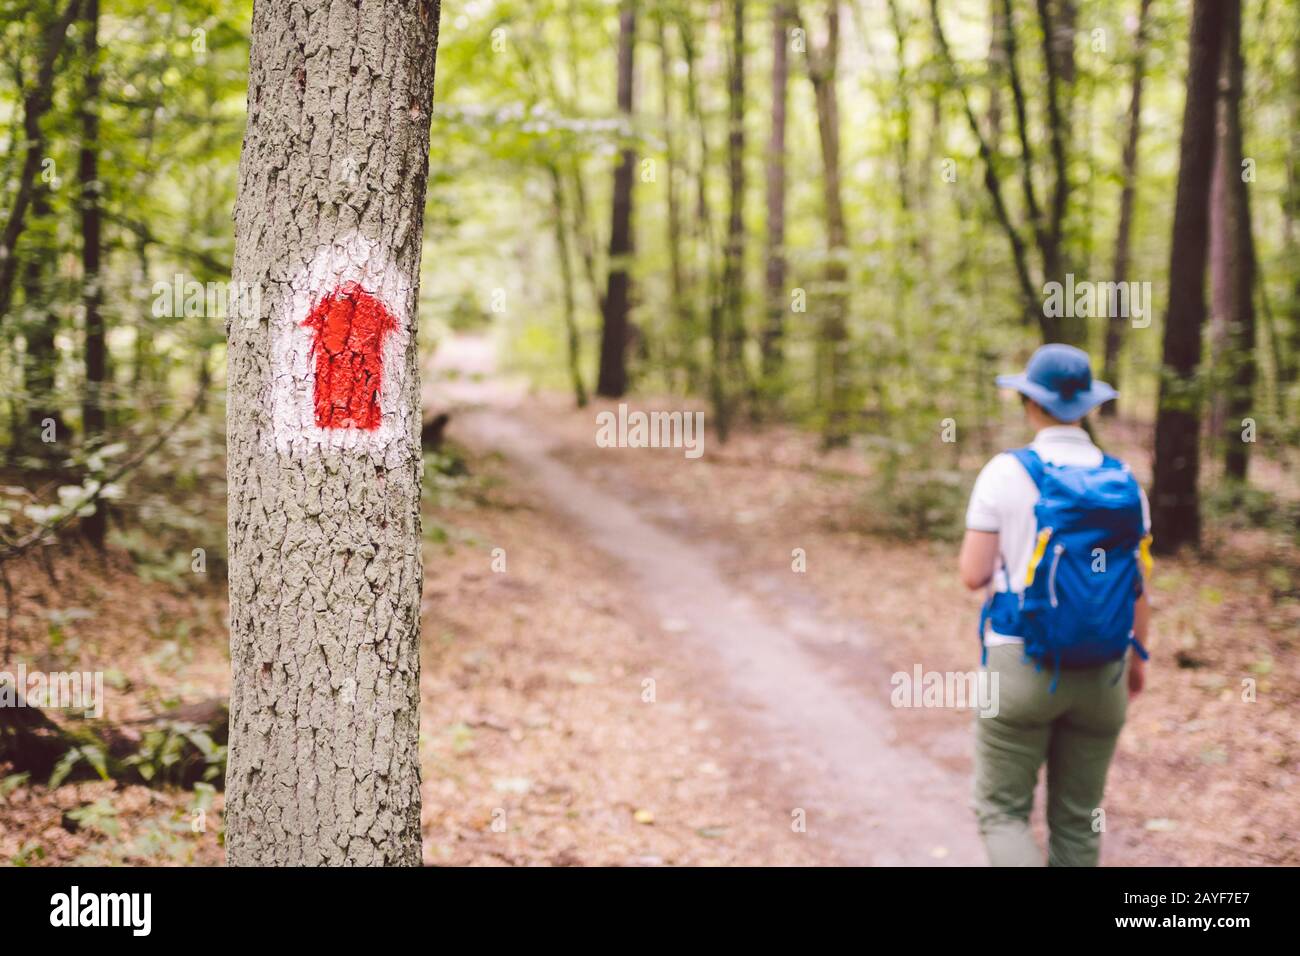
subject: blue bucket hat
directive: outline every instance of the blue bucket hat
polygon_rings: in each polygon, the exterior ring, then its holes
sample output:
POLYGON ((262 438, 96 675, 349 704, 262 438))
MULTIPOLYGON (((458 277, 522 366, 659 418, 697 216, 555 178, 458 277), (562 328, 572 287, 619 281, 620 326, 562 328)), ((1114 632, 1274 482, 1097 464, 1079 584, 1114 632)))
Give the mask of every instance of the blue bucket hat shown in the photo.
POLYGON ((1064 422, 1077 422, 1090 410, 1118 396, 1118 391, 1106 383, 1093 380, 1088 355, 1079 348, 1063 344, 1047 344, 1037 349, 1031 357, 1023 374, 997 376, 996 383, 999 387, 1013 389, 1033 400, 1052 416, 1064 422))

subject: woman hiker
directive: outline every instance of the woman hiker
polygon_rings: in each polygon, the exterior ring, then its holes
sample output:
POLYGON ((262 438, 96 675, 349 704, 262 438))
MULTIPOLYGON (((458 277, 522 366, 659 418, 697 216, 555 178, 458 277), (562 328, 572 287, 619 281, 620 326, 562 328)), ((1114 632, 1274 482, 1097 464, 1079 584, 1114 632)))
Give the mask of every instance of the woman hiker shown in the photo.
POLYGON ((991 865, 1040 867, 1045 862, 1028 824, 1040 766, 1047 765, 1048 866, 1096 866, 1104 822, 1102 800, 1106 776, 1126 714, 1127 701, 1142 690, 1149 609, 1143 578, 1149 569, 1149 510, 1146 498, 1126 466, 1101 452, 1080 423, 1088 412, 1118 394, 1110 385, 1092 379, 1088 354, 1068 345, 1050 344, 1036 350, 1023 374, 997 377, 997 386, 1019 391, 1034 437, 1030 446, 997 455, 982 470, 973 488, 959 561, 960 580, 970 589, 990 592, 979 622, 985 667, 998 675, 996 716, 977 718, 974 807, 991 865))

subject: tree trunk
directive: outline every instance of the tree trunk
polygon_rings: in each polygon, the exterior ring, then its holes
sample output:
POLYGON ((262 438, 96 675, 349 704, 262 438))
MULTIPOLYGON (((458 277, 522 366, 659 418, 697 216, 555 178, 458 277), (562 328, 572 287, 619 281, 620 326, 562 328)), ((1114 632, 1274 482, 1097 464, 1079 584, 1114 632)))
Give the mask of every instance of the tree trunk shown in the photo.
POLYGON ((232 688, 226 815, 228 859, 234 865, 417 865, 421 862, 419 734, 420 532, 420 400, 416 337, 419 275, 439 11, 438 0, 365 0, 360 7, 314 1, 260 0, 253 11, 247 125, 240 167, 233 283, 243 307, 228 318, 228 466, 232 688))
MULTIPOLYGON (((1130 101, 1127 122, 1127 133, 1121 161, 1121 176, 1122 184, 1113 271, 1114 282, 1126 282, 1128 276, 1132 227, 1136 195, 1136 180, 1138 164, 1138 147, 1141 129, 1141 109, 1151 0, 1141 0, 1136 31, 1130 101)), ((1105 327, 1103 380, 1117 387, 1119 383, 1119 364, 1125 319, 1111 316, 1105 327)), ((1099 414, 1106 417, 1117 416, 1119 399, 1103 404, 1099 414)))
POLYGON ((1226 413, 1226 396, 1223 391, 1224 375, 1228 359, 1228 323, 1233 301, 1231 247, 1228 204, 1229 177, 1233 174, 1225 168, 1224 153, 1226 141, 1226 50, 1220 57, 1220 77, 1216 107, 1215 143, 1210 185, 1208 254, 1209 293, 1208 332, 1206 336, 1209 352, 1207 359, 1205 427, 1217 456, 1226 413))
MULTIPOLYGON (((1071 188, 1069 173, 1068 144, 1075 71, 1073 51, 1075 12, 1069 0, 1037 0, 1039 19, 1043 37, 1042 52, 1046 73, 1044 81, 1047 104, 1047 120, 1054 178, 1046 225, 1037 232, 1042 259, 1044 284, 1052 282, 1065 283, 1072 266, 1066 243, 1066 226, 1071 188)), ((1081 345, 1087 342, 1087 323, 1084 317, 1072 320, 1056 319, 1054 332, 1048 333, 1051 340, 1081 345)), ((1032 176, 1032 170, 1026 169, 1026 176, 1032 176)))
MULTIPOLYGON (((687 115, 695 135, 695 162, 693 168, 695 211, 690 226, 695 262, 690 283, 705 303, 710 341, 720 336, 721 308, 719 296, 720 281, 716 260, 711 206, 708 193, 708 175, 711 153, 708 140, 708 124, 701 103, 694 21, 690 9, 679 10, 677 22, 686 68, 685 87, 687 115)), ((708 367, 708 390, 712 407, 717 411, 725 400, 720 366, 711 360, 708 367)), ((727 423, 724 415, 716 423, 720 440, 725 440, 727 423)))
POLYGON ((1225 23, 1225 9, 1219 0, 1195 0, 1192 15, 1189 61, 1171 249, 1169 304, 1162 335, 1162 369, 1156 427, 1152 517, 1157 551, 1170 554, 1185 545, 1199 545, 1200 523, 1198 488, 1199 460, 1200 391, 1196 381, 1202 354, 1202 332, 1205 319, 1205 273, 1207 253, 1208 203, 1213 159, 1216 92, 1221 37, 1225 23))
MULTIPOLYGON (((101 251, 101 184, 99 180, 99 94, 100 86, 98 32, 99 0, 82 0, 83 52, 86 70, 84 96, 81 108, 82 140, 79 158, 83 283, 82 299, 85 317, 83 427, 83 445, 94 448, 102 444, 107 419, 104 410, 107 359, 105 322, 101 311, 102 295, 100 267, 101 251)), ((107 504, 101 500, 93 513, 82 520, 80 529, 95 547, 103 547, 106 530, 107 504)))
POLYGON ((1243 482, 1247 476, 1250 444, 1242 438, 1243 418, 1251 415, 1256 377, 1256 325, 1253 299, 1255 260, 1248 184, 1243 171, 1244 150, 1241 100, 1244 92, 1245 65, 1241 39, 1242 0, 1224 0, 1227 24, 1223 37, 1223 137, 1221 147, 1225 201, 1224 229, 1228 245, 1228 264, 1223 371, 1225 388, 1224 407, 1225 474, 1231 479, 1243 482))
POLYGON ((59 353, 57 342, 59 316, 50 300, 47 267, 57 259, 48 231, 53 225, 46 221, 50 214, 48 194, 43 187, 37 187, 31 201, 32 234, 30 239, 32 247, 24 269, 23 330, 25 345, 23 374, 27 405, 26 428, 15 435, 14 446, 45 459, 53 459, 57 445, 46 444, 42 438, 46 419, 54 420, 54 435, 59 441, 67 437, 57 400, 56 384, 59 353))
POLYGON ((731 0, 732 16, 731 54, 728 75, 728 224, 723 267, 720 324, 715 331, 713 360, 718 366, 721 380, 724 384, 719 405, 714 410, 720 441, 725 439, 732 400, 727 394, 726 383, 731 383, 731 396, 743 395, 747 385, 744 357, 745 332, 743 312, 744 286, 744 200, 746 185, 744 162, 745 135, 744 131, 745 69, 744 42, 744 0, 731 0))
POLYGON ((987 55, 988 69, 988 139, 991 152, 995 157, 1000 156, 1003 125, 1003 93, 1002 86, 1006 76, 1006 49, 1003 40, 1006 28, 1006 12, 1002 0, 990 0, 990 41, 987 55))
MULTIPOLYGON (((1290 262, 1300 261, 1300 243, 1297 239, 1297 222, 1300 218, 1300 69, 1293 69, 1291 82, 1289 115, 1290 119, 1289 147, 1286 152, 1287 188, 1282 198, 1286 253, 1290 262)), ((1279 364, 1279 392, 1283 393, 1300 379, 1300 269, 1292 269, 1287 306, 1288 322, 1286 358, 1279 364)), ((1292 63, 1300 63, 1300 30, 1294 32, 1292 63)), ((1293 419, 1295 414, 1292 410, 1286 417, 1293 419)))
POLYGON ((783 0, 776 0, 772 16, 772 89, 771 124, 766 170, 767 239, 765 257, 766 322, 761 343, 765 399, 773 403, 780 394, 784 352, 784 321, 787 308, 785 238, 786 168, 786 116, 788 93, 788 12, 783 0))
MULTIPOLYGON (((621 397, 627 390, 626 349, 629 325, 630 291, 629 261, 633 252, 632 217, 635 150, 625 147, 614 175, 610 241, 606 293, 604 298, 601 352, 597 393, 606 397, 621 397)), ((621 0, 617 65, 617 98, 619 110, 630 123, 633 113, 633 89, 636 18, 635 0, 621 0)))
POLYGON ((670 265, 670 289, 676 353, 674 365, 684 373, 687 390, 693 389, 697 382, 694 354, 694 325, 693 310, 687 294, 682 251, 683 233, 681 208, 677 179, 679 163, 673 104, 675 84, 665 15, 661 13, 655 17, 661 69, 660 85, 666 174, 665 192, 667 212, 666 233, 670 265))
POLYGON ((823 194, 828 256, 824 277, 826 287, 821 312, 821 341, 826 369, 826 415, 822 443, 826 447, 844 446, 848 441, 850 424, 849 405, 847 310, 847 237, 841 188, 837 78, 839 41, 839 0, 829 0, 827 16, 827 42, 819 55, 808 38, 809 74, 814 90, 823 168, 823 194))
POLYGON ((576 406, 581 408, 588 404, 587 390, 582 376, 580 354, 580 338, 576 317, 576 295, 569 239, 569 231, 562 176, 557 165, 548 165, 551 181, 555 240, 561 272, 561 286, 567 346, 567 358, 576 406))
POLYGON ((37 171, 46 158, 45 137, 41 122, 52 103, 55 66, 66 42, 68 28, 77 15, 80 6, 78 0, 71 0, 58 18, 49 25, 42 38, 41 57, 34 82, 23 94, 23 122, 26 150, 13 200, 0 237, 0 319, 8 314, 18 265, 16 246, 25 226, 26 213, 34 194, 37 171))

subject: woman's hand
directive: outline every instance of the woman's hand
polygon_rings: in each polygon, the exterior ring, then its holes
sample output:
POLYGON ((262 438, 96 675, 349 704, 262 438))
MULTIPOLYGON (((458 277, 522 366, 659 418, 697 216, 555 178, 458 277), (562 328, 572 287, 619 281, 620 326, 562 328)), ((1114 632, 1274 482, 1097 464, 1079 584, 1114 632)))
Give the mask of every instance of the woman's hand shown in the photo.
POLYGON ((1135 651, 1131 656, 1128 674, 1128 695, 1131 700, 1141 693, 1145 685, 1145 662, 1135 651))

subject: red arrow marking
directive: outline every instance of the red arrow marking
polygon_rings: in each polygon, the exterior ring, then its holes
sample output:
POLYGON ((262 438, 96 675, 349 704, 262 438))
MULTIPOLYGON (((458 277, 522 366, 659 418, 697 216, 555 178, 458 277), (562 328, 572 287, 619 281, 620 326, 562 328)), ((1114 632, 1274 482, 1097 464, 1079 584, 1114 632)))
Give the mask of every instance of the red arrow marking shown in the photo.
POLYGON ((378 429, 381 421, 382 346, 385 335, 399 328, 396 319, 380 300, 354 282, 348 282, 321 300, 312 310, 303 325, 315 331, 311 353, 315 363, 314 403, 316 426, 322 428, 378 429))

